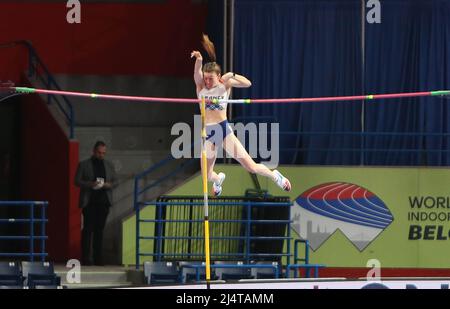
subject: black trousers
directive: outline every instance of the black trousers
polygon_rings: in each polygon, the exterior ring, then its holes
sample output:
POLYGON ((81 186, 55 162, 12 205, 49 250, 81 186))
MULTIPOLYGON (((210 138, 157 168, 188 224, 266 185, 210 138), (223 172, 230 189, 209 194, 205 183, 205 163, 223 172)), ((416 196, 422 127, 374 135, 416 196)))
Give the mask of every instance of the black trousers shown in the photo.
POLYGON ((92 264, 91 255, 91 244, 93 251, 92 249, 93 265, 103 265, 103 256, 102 252, 103 248, 103 232, 109 210, 109 205, 101 204, 90 204, 82 209, 83 217, 82 244, 82 265, 88 265, 92 264))

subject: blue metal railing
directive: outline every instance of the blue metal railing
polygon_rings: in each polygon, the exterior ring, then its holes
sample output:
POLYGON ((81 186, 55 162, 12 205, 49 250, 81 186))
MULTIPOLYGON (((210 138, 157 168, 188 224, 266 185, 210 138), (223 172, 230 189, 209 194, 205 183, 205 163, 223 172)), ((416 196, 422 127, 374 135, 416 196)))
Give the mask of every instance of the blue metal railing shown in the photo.
POLYGON ((182 163, 176 167, 173 171, 168 172, 166 175, 162 176, 155 180, 150 184, 141 189, 140 186, 140 182, 153 172, 173 161, 176 160, 172 155, 170 155, 159 162, 143 172, 135 176, 134 187, 134 209, 138 211, 139 200, 139 196, 147 192, 151 189, 157 186, 166 180, 174 176, 185 169, 187 167, 191 165, 195 160, 194 158, 182 163))
MULTIPOLYGON (((36 77, 47 89, 62 90, 46 66, 43 62, 30 42, 25 40, 21 40, 3 44, 0 44, 0 48, 10 48, 18 46, 23 46, 27 48, 28 54, 28 77, 36 77)), ((75 123, 73 106, 67 97, 63 95, 57 96, 50 94, 48 96, 47 103, 50 104, 54 101, 60 112, 64 115, 66 123, 69 127, 69 138, 74 139, 74 125, 75 123), (59 99, 61 96, 62 100, 59 99)))
POLYGON ((290 274, 293 269, 294 273, 294 278, 297 278, 299 269, 304 269, 306 278, 310 278, 310 271, 314 269, 314 277, 317 278, 319 273, 319 268, 325 268, 326 266, 322 264, 313 264, 309 262, 309 241, 302 239, 296 239, 294 242, 294 260, 293 264, 287 265, 286 270, 286 277, 290 277, 290 274), (304 244, 304 257, 302 258, 298 257, 299 252, 298 247, 299 244, 304 244), (301 264, 298 262, 303 262, 301 264))
POLYGON ((34 261, 35 257, 40 257, 43 262, 47 256, 46 249, 46 241, 48 237, 46 235, 46 225, 48 221, 46 217, 46 209, 49 203, 45 201, 0 201, 0 207, 3 206, 10 207, 10 209, 17 209, 17 207, 27 207, 29 214, 28 218, 0 218, 0 225, 24 224, 28 224, 28 231, 29 235, 1 235, 0 240, 24 240, 28 241, 28 252, 0 252, 0 257, 28 257, 30 261, 34 261), (40 225, 40 232, 35 233, 35 225, 40 225), (36 252, 35 240, 39 242, 39 248, 38 252, 36 252))
POLYGON ((294 243, 294 264, 296 264, 299 262, 304 262, 305 264, 309 264, 309 241, 307 240, 300 239, 296 239, 294 243), (302 258, 301 259, 298 255, 298 245, 303 242, 305 250, 304 251, 304 257, 302 258))
MULTIPOLYGON (((367 165, 369 161, 367 156, 370 154, 395 154, 416 155, 415 162, 421 163, 427 155, 432 155, 441 154, 446 155, 450 154, 450 150, 431 148, 424 147, 424 138, 440 139, 446 143, 450 143, 450 133, 416 132, 371 132, 366 130, 364 131, 334 131, 330 132, 316 131, 304 132, 306 131, 279 131, 280 138, 287 137, 295 138, 296 142, 294 147, 284 147, 280 144, 280 152, 285 153, 292 153, 292 163, 296 163, 296 159, 299 154, 312 153, 325 153, 332 154, 332 153, 355 154, 360 158, 356 164, 361 165, 367 165), (347 147, 338 146, 320 147, 310 146, 300 147, 300 138, 311 138, 313 142, 315 138, 321 138, 328 137, 330 145, 342 145, 342 140, 335 140, 339 138, 344 139, 352 138, 347 145, 356 145, 347 147), (377 138, 377 143, 384 146, 372 145, 367 142, 374 138, 377 138), (397 137, 403 140, 385 140, 385 138, 395 138, 397 137), (410 146, 405 146, 401 143, 410 143, 410 146)), ((256 118, 252 117, 248 118, 244 117, 235 118, 242 122, 258 120, 263 120, 274 123, 278 121, 274 116, 262 116, 256 118)), ((269 130, 268 134, 272 133, 269 130)))
MULTIPOLYGON (((226 197, 209 201, 210 213, 209 218, 211 234, 210 238, 212 242, 211 253, 211 259, 243 259, 248 265, 251 260, 266 258, 280 259, 284 257, 289 264, 291 253, 290 247, 291 231, 290 209, 292 204, 287 197, 275 202, 263 202, 237 197, 226 197), (255 208, 274 207, 286 210, 285 219, 262 219, 256 218, 252 214, 255 208), (262 252, 256 253, 252 251, 252 242, 260 242, 277 241, 281 243, 281 249, 276 252, 262 252), (252 231, 260 224, 273 226, 277 225, 281 226, 282 235, 257 235, 252 231), (286 252, 282 248, 286 240, 286 252)), ((155 218, 147 219, 140 219, 140 207, 136 211, 137 222, 136 241, 136 269, 140 269, 140 256, 151 256, 157 261, 172 259, 178 260, 183 259, 204 259, 203 243, 204 239, 202 230, 203 222, 202 203, 198 197, 167 197, 167 201, 164 196, 160 200, 152 202, 142 202, 140 206, 151 206, 155 207, 155 218), (155 223, 154 235, 141 236, 141 223, 155 223), (152 252, 141 252, 140 240, 152 240, 155 248, 152 252), (189 198, 192 201, 181 201, 189 198)))
POLYGON ((309 146, 292 148, 284 147, 280 147, 280 152, 294 153, 294 160, 300 154, 343 154, 348 155, 352 154, 357 156, 350 165, 360 165, 364 166, 371 165, 400 165, 395 163, 389 163, 384 159, 371 164, 369 155, 373 156, 377 155, 386 155, 393 156, 408 155, 408 164, 401 165, 427 165, 426 161, 428 156, 439 155, 439 154, 449 156, 450 150, 430 148, 424 147, 424 138, 431 138, 441 140, 447 139, 450 143, 450 133, 401 132, 310 132, 282 131, 279 136, 295 136, 305 138, 310 138, 312 145, 315 137, 325 137, 329 138, 329 144, 334 146, 323 147, 309 146), (348 147, 336 145, 343 145, 344 139, 348 140, 348 147), (372 139, 376 139, 376 143, 368 143, 372 139), (395 139, 400 137, 401 140, 395 139))
MULTIPOLYGON (((153 181, 150 185, 140 188, 140 183, 146 179, 152 173, 167 165, 177 159, 175 159, 170 153, 166 158, 155 164, 146 170, 139 174, 135 176, 134 183, 134 202, 136 233, 136 248, 140 248, 140 221, 141 223, 140 215, 140 211, 142 207, 142 203, 139 201, 140 197, 151 189, 156 187, 171 177, 173 177, 193 164, 196 160, 193 158, 178 165, 175 169, 153 181)), ((136 255, 136 268, 139 269, 139 255, 136 255)), ((191 149, 195 145, 191 144, 191 149)))

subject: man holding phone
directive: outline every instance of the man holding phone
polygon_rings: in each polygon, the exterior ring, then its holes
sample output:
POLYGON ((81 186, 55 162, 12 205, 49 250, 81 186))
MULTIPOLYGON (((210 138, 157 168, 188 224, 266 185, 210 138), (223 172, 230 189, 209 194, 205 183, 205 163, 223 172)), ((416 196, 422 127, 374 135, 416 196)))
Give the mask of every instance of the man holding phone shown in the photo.
POLYGON ((114 167, 111 161, 105 160, 106 150, 106 144, 101 141, 97 141, 94 146, 92 157, 79 163, 75 178, 75 185, 80 187, 80 196, 79 207, 82 208, 83 218, 82 241, 82 265, 104 265, 102 253, 103 231, 109 210, 113 203, 112 194, 112 189, 117 186, 117 179, 114 167), (93 262, 92 262, 90 253, 91 243, 93 248, 93 262))

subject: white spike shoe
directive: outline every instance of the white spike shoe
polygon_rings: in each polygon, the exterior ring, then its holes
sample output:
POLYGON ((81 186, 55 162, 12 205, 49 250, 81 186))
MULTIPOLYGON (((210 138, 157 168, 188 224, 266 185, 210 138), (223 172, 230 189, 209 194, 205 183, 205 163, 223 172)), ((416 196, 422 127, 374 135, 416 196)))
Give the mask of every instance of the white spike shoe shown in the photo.
POLYGON ((226 177, 227 176, 223 173, 221 172, 218 174, 219 180, 216 184, 216 182, 213 183, 213 195, 216 196, 220 196, 222 192, 222 184, 226 177))

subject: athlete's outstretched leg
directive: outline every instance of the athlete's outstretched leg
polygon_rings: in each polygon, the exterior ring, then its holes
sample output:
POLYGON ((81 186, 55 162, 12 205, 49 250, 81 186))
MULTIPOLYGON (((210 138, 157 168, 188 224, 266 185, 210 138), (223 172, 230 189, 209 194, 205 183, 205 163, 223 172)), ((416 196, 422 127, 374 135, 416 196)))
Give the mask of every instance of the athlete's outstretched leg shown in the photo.
MULTIPOLYGON (((216 148, 214 144, 206 140, 205 147, 207 159, 207 175, 208 181, 219 181, 217 173, 214 172, 214 167, 217 155, 216 150, 216 148)), ((203 162, 201 159, 201 167, 203 171, 203 162)))
POLYGON ((223 146, 227 153, 241 164, 245 169, 251 173, 253 173, 268 177, 284 190, 289 191, 291 190, 291 185, 288 179, 282 175, 276 170, 272 171, 264 165, 256 162, 252 159, 235 135, 231 133, 225 138, 223 146))
MULTIPOLYGON (((207 175, 208 181, 212 181, 213 183, 213 193, 215 196, 219 196, 221 194, 222 190, 222 186, 221 186, 225 178, 225 174, 223 173, 216 173, 214 170, 215 163, 217 156, 217 151, 216 146, 212 143, 208 141, 206 141, 206 146, 205 144, 206 149, 207 161, 207 175)), ((203 165, 202 168, 203 170, 203 165)))

